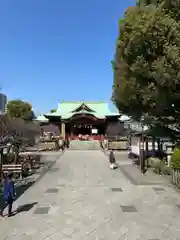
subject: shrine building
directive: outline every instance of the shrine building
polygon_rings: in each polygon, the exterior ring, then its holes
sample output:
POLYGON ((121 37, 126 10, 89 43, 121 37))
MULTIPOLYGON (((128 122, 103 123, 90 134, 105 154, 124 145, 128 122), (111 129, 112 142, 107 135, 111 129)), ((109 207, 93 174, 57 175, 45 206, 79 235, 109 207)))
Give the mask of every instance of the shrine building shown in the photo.
POLYGON ((84 101, 61 101, 58 105, 56 112, 49 112, 40 116, 35 120, 41 123, 42 134, 45 132, 56 132, 56 135, 60 135, 64 139, 67 135, 71 139, 79 138, 79 136, 85 136, 91 139, 99 139, 103 136, 114 136, 123 135, 124 127, 123 123, 120 120, 121 114, 117 110, 113 112, 109 110, 109 106, 107 102, 96 101, 92 102, 84 101))

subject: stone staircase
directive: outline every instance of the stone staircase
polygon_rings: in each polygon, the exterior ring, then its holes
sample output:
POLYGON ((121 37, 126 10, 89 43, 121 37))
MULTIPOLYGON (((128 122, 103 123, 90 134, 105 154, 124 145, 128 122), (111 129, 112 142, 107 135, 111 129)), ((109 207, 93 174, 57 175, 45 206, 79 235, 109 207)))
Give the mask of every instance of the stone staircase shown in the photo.
POLYGON ((69 150, 100 150, 101 148, 100 149, 100 145, 99 141, 95 140, 84 141, 76 140, 72 140, 70 143, 69 150))

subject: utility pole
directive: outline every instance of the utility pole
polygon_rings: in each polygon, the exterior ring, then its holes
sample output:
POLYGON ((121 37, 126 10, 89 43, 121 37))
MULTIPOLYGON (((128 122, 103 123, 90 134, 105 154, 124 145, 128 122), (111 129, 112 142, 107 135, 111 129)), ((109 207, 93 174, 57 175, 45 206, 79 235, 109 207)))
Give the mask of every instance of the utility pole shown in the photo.
POLYGON ((141 120, 141 132, 140 147, 140 165, 141 173, 144 174, 145 172, 145 166, 144 151, 144 117, 142 117, 141 120))

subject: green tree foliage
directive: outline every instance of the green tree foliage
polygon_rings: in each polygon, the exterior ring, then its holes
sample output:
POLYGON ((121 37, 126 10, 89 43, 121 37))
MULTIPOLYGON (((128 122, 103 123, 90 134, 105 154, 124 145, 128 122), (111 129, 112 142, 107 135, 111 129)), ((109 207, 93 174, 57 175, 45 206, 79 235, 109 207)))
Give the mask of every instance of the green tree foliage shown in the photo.
POLYGON ((33 113, 31 104, 27 102, 25 102, 21 100, 12 100, 7 103, 7 113, 10 117, 15 118, 21 118, 27 121, 27 120, 31 121, 34 117, 34 113, 33 113))
POLYGON ((120 19, 120 27, 119 36, 117 40, 115 57, 112 65, 114 72, 114 79, 112 100, 114 101, 116 105, 122 112, 131 116, 136 119, 138 119, 144 114, 159 117, 163 119, 167 118, 172 115, 174 121, 177 116, 177 111, 180 111, 180 33, 180 24, 178 21, 178 17, 180 9, 180 1, 170 0, 163 1, 158 1, 158 5, 145 6, 141 7, 137 6, 128 8, 125 14, 123 21, 120 19))
POLYGON ((56 109, 51 109, 50 112, 53 113, 57 111, 56 109))
POLYGON ((155 4, 159 1, 157 0, 136 0, 136 5, 138 6, 142 6, 155 4))
POLYGON ((172 155, 171 160, 171 167, 174 169, 180 169, 180 149, 178 148, 177 147, 172 155))

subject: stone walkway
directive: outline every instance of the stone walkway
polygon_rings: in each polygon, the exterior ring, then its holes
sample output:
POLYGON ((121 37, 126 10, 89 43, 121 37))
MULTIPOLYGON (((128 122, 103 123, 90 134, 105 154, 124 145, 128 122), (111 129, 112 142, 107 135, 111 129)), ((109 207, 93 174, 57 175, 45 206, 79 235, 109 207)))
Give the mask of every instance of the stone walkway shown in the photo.
POLYGON ((4 217, 0 221, 0 239, 3 240, 66 240, 70 239, 75 240, 101 240, 180 240, 180 204, 180 196, 174 189, 167 186, 154 186, 149 185, 145 186, 133 185, 123 174, 120 169, 113 171, 109 169, 107 158, 102 151, 68 151, 60 157, 45 176, 22 195, 14 204, 14 209, 19 208, 18 213, 11 218, 4 217))
POLYGON ((141 174, 140 167, 135 164, 131 164, 133 160, 128 158, 128 153, 126 152, 115 152, 115 158, 118 165, 122 173, 130 180, 132 184, 137 185, 155 185, 172 186, 171 181, 171 177, 169 176, 163 176, 156 174, 151 170, 153 169, 148 169, 148 171, 143 175, 141 174))

